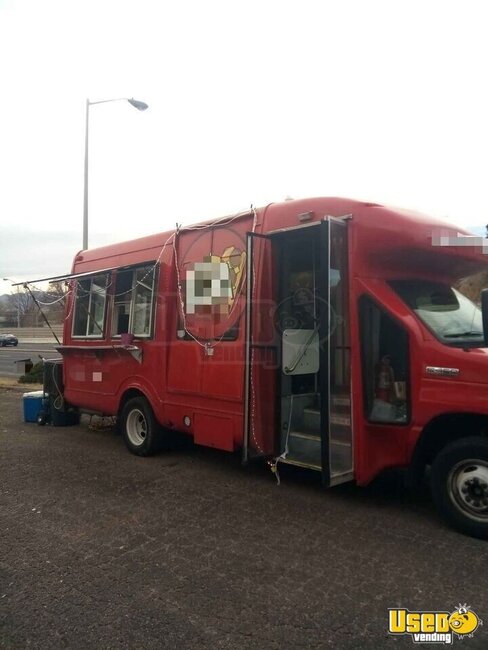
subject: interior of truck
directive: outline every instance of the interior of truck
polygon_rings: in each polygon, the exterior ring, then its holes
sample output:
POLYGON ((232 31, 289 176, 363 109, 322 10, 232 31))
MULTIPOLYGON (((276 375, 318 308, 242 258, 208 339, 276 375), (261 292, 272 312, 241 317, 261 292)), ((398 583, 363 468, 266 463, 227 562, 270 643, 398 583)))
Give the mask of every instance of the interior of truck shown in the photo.
POLYGON ((275 379, 278 397, 276 461, 321 471, 326 482, 331 484, 349 480, 352 474, 352 431, 351 422, 349 325, 347 293, 347 232, 345 223, 322 222, 307 227, 271 234, 269 246, 260 248, 260 254, 272 255, 275 272, 273 325, 276 339, 277 359, 275 379))

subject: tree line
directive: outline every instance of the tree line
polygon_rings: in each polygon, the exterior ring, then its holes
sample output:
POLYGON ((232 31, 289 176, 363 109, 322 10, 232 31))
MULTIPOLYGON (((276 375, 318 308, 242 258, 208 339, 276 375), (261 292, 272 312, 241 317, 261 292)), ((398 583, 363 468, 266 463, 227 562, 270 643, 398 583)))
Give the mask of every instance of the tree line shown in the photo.
POLYGON ((10 295, 1 296, 0 304, 0 327, 34 327, 43 325, 44 321, 33 297, 40 303, 43 311, 51 324, 57 324, 62 323, 64 316, 64 302, 63 298, 66 294, 67 290, 64 282, 51 283, 46 291, 31 287, 32 294, 22 286, 15 287, 10 295))

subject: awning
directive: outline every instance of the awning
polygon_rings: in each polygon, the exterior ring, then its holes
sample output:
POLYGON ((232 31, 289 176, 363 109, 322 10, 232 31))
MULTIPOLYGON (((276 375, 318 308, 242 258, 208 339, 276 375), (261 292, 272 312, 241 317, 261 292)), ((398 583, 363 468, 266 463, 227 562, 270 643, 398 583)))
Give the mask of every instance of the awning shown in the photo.
POLYGON ((47 282, 51 283, 66 280, 76 279, 84 277, 94 276, 110 272, 120 267, 111 267, 108 268, 85 272, 81 273, 69 274, 64 275, 38 279, 12 283, 12 286, 19 286, 27 284, 33 284, 41 282, 47 282))

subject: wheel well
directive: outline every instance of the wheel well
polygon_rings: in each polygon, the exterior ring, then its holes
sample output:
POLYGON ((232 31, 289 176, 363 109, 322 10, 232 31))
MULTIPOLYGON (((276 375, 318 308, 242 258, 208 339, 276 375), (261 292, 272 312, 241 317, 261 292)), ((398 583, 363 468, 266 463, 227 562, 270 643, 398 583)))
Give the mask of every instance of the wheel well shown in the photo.
POLYGON ((429 422, 424 428, 418 440, 413 454, 410 468, 411 480, 415 483, 423 477, 426 466, 430 465, 437 454, 448 444, 461 438, 475 435, 488 436, 488 416, 484 415, 464 413, 451 413, 438 416, 429 422))
POLYGON ((132 388, 125 391, 122 396, 119 405, 118 412, 118 416, 121 413, 126 403, 131 399, 137 397, 145 397, 144 393, 137 389, 132 388))

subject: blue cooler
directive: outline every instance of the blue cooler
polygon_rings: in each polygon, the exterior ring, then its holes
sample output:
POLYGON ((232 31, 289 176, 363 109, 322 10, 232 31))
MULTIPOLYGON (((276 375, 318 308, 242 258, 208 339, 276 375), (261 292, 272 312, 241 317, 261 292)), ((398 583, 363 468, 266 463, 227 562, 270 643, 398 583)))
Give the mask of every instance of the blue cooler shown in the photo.
POLYGON ((23 402, 24 422, 36 422, 40 411, 42 407, 42 403, 44 395, 44 392, 42 390, 26 393, 23 396, 23 402))

